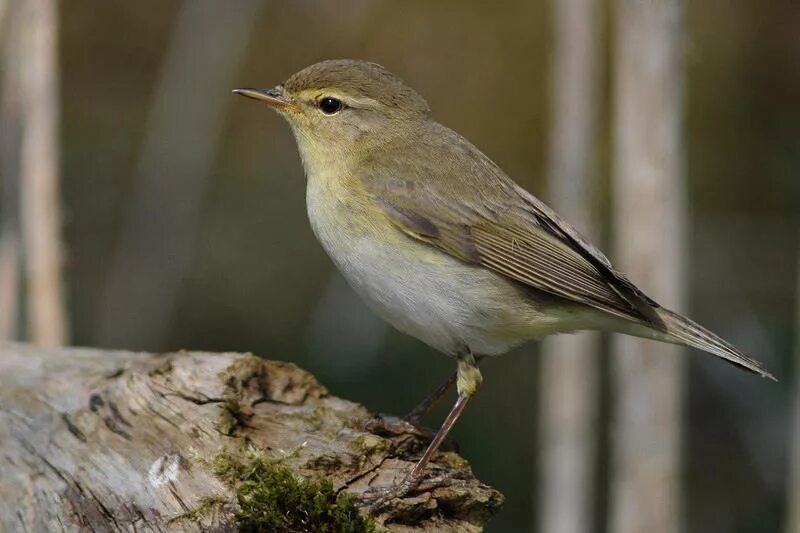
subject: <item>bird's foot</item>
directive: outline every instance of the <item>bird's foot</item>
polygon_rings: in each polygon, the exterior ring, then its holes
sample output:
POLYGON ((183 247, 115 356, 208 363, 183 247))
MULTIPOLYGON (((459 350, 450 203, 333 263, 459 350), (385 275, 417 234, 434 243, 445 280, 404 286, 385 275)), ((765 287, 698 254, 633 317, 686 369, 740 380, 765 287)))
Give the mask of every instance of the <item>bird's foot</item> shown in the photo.
POLYGON ((401 482, 391 486, 385 487, 374 487, 366 491, 358 497, 359 499, 368 506, 368 511, 373 514, 377 513, 393 500, 403 498, 414 492, 423 492, 431 490, 440 486, 453 478, 457 477, 456 472, 449 472, 427 477, 423 475, 417 478, 411 474, 407 475, 401 482))
POLYGON ((379 510, 391 500, 404 497, 414 489, 415 485, 406 478, 398 484, 386 487, 373 487, 362 494, 359 498, 362 502, 368 504, 371 510, 379 510))
POLYGON ((385 417, 377 415, 363 425, 363 429, 376 435, 385 436, 412 435, 428 441, 432 439, 434 434, 431 430, 426 429, 411 421, 406 419, 400 419, 393 417, 385 417))

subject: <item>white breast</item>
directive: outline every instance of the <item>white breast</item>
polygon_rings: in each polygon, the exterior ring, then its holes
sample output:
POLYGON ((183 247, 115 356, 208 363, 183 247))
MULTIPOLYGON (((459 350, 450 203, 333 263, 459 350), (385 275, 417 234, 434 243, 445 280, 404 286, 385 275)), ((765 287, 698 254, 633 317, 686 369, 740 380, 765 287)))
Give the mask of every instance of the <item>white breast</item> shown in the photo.
POLYGON ((517 290, 499 276, 485 269, 468 265, 429 246, 415 241, 398 231, 387 242, 385 232, 378 233, 365 224, 352 224, 352 214, 317 180, 310 180, 307 192, 308 215, 314 232, 324 248, 353 288, 371 308, 396 328, 447 354, 453 355, 467 347, 475 353, 490 355, 504 352, 527 339, 527 335, 514 336, 498 335, 498 330, 507 330, 510 322, 526 319, 526 310, 520 309, 516 317, 509 317, 509 301, 520 298, 517 290))

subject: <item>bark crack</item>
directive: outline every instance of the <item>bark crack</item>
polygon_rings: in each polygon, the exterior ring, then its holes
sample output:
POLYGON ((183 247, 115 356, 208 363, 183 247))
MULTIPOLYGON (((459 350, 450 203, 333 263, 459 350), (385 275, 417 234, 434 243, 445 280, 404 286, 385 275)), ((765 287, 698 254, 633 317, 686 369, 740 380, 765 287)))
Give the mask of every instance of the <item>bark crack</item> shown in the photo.
MULTIPOLYGON (((0 354, 0 452, 3 473, 0 482, 0 530, 39 531, 44 523, 53 530, 118 531, 230 530, 235 526, 238 483, 228 482, 239 470, 221 474, 214 461, 224 454, 231 457, 250 452, 273 458, 297 478, 330 480, 336 495, 351 494, 356 500, 374 484, 398 484, 407 474, 410 453, 419 447, 418 436, 373 434, 367 426, 372 414, 363 406, 329 395, 313 376, 291 364, 266 361, 242 354, 181 353, 150 357, 137 353, 80 350, 79 358, 71 349, 40 349, 18 345, 1 345, 0 354), (126 370, 108 374, 108 357, 114 357, 126 370), (169 519, 182 510, 186 517, 179 523, 169 519), (203 502, 230 502, 204 508, 203 502)), ((474 478, 452 455, 436 465, 437 484, 431 492, 443 505, 431 505, 431 498, 416 496, 391 502, 389 512, 374 519, 389 531, 477 531, 498 508, 503 497, 474 478), (409 518, 399 527, 391 522, 396 516, 409 518), (457 482, 443 474, 465 477, 457 482), (476 520, 475 506, 484 510, 476 520)))

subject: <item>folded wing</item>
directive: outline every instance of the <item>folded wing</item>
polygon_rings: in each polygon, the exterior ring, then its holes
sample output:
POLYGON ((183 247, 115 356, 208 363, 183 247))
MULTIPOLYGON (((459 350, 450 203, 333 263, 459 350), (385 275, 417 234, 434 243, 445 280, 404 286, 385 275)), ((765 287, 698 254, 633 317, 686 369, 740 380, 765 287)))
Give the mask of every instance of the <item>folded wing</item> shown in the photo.
POLYGON ((534 197, 502 176, 497 176, 491 194, 487 194, 486 185, 470 188, 471 180, 460 183, 458 193, 445 189, 443 180, 429 179, 410 180, 376 179, 370 182, 374 199, 396 226, 411 237, 428 243, 468 263, 482 265, 525 285, 625 318, 663 329, 663 324, 657 312, 658 305, 612 268, 607 258, 582 239, 579 234, 534 197))

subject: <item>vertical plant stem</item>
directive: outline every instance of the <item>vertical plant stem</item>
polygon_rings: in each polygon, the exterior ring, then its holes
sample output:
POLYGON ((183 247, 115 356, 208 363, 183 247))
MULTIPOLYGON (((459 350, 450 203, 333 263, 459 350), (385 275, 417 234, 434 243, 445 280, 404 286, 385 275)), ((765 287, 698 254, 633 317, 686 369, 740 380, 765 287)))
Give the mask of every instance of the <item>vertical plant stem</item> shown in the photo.
MULTIPOLYGON (((541 359, 540 440, 539 467, 540 472, 539 505, 542 532, 579 533, 592 530, 592 514, 598 381, 598 338, 596 334, 581 333, 576 335, 555 337, 545 340, 541 359)), ((552 61, 552 111, 548 182, 548 199, 556 210, 575 223, 577 228, 588 237, 595 236, 591 205, 593 169, 594 128, 596 114, 597 60, 603 56, 598 53, 599 10, 597 0, 557 0, 552 3, 554 18, 554 47, 552 61)))
POLYGON ((20 61, 21 103, 21 122, 22 132, 20 150, 21 215, 26 283, 28 337, 32 342, 44 346, 56 346, 68 343, 68 325, 62 276, 62 245, 60 239, 61 212, 59 190, 59 106, 57 44, 57 8, 55 0, 24 0, 21 15, 26 31, 20 33, 21 44, 19 51, 24 60, 20 61))
POLYGON ((795 310, 795 336, 794 359, 794 381, 792 389, 792 398, 790 408, 790 443, 789 454, 791 462, 787 491, 788 503, 787 501, 788 515, 785 533, 800 533, 800 241, 797 252, 797 266, 795 310))
POLYGON ((0 81, 0 340, 8 340, 17 339, 19 334, 20 290, 20 267, 19 210, 19 175, 18 171, 19 149, 19 101, 18 48, 20 31, 18 21, 19 2, 12 6, 8 0, 0 0, 0 40, 2 55, 2 77, 0 81))
POLYGON ((163 348, 178 301, 182 281, 193 255, 195 234, 200 219, 201 207, 212 171, 223 121, 236 71, 263 4, 256 0, 239 1, 234 9, 230 3, 211 0, 194 0, 183 4, 163 63, 161 76, 150 115, 130 201, 125 213, 120 235, 96 317, 95 341, 98 345, 156 349, 163 348))
MULTIPOLYGON (((683 34, 683 8, 681 0, 617 0, 615 19, 614 141, 615 145, 613 182, 615 255, 618 266, 643 288, 668 307, 681 309, 685 302, 685 193, 682 140, 683 34)), ((612 435, 612 471, 610 531, 614 533, 673 533, 682 530, 682 506, 680 502, 682 413, 684 374, 684 360, 678 347, 627 337, 616 337, 614 341, 613 376, 615 402, 612 435)))

